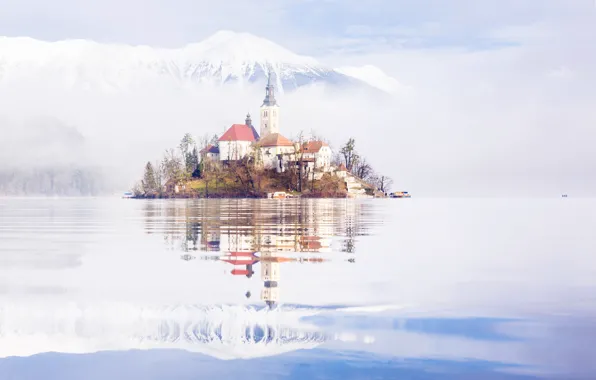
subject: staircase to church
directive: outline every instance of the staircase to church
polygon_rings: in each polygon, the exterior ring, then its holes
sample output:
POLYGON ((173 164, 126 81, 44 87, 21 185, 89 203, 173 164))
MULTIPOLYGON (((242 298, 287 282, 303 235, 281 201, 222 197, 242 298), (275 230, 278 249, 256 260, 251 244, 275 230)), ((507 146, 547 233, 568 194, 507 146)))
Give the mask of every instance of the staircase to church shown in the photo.
POLYGON ((350 173, 347 173, 345 179, 348 195, 349 198, 372 198, 372 196, 367 194, 363 184, 363 181, 356 177, 350 173))

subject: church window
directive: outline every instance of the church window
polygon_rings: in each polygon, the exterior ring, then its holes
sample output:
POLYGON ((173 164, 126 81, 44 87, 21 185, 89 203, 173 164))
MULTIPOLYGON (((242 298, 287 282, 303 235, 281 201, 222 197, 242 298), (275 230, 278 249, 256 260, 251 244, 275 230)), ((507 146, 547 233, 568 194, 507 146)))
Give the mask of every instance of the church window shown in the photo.
POLYGON ((264 111, 264 116, 267 117, 267 111, 264 111))
POLYGON ((273 116, 276 116, 276 112, 277 111, 273 110, 273 116))

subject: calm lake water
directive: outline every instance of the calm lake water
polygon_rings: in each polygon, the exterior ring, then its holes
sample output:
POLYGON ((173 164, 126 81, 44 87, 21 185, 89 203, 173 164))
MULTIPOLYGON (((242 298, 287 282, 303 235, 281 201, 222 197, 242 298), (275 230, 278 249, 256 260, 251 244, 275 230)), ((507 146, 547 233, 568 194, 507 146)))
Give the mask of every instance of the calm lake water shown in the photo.
POLYGON ((596 379, 596 200, 586 199, 466 199, 308 200, 185 200, 145 201, 114 199, 0 199, 0 379, 218 379, 239 377, 246 379, 530 379, 535 378, 596 379))

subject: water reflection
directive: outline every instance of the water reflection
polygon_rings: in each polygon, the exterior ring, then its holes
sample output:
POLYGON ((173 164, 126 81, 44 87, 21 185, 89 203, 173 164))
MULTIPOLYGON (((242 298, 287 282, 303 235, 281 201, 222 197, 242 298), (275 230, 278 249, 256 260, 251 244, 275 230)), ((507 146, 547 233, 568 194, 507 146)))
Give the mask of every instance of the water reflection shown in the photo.
MULTIPOLYGON (((343 254, 342 259, 355 264, 356 242, 358 237, 368 235, 372 227, 383 220, 375 204, 340 200, 243 200, 221 201, 206 201, 179 202, 150 202, 145 205, 145 230, 150 234, 162 233, 169 249, 183 251, 179 258, 188 262, 195 259, 220 261, 230 264, 230 275, 252 278, 257 269, 262 283, 260 298, 269 308, 274 308, 280 301, 281 269, 282 263, 323 263, 330 260, 329 253, 343 254)), ((246 291, 245 298, 252 298, 252 292, 246 291)))
POLYGON ((202 251, 253 252, 258 251, 275 252, 330 252, 334 250, 354 254, 356 238, 370 234, 370 228, 381 223, 378 205, 342 200, 309 200, 305 201, 293 200, 212 200, 188 202, 153 202, 145 204, 144 211, 147 233, 163 233, 165 241, 174 249, 186 251, 202 251), (334 239, 340 246, 331 246, 334 239))
POLYGON ((554 203, 469 202, 376 200, 368 201, 324 200, 195 200, 186 201, 58 200, 14 200, 0 206, 0 379, 56 379, 103 378, 193 379, 199 377, 295 378, 416 378, 523 379, 541 377, 592 379, 596 369, 590 344, 596 337, 594 295, 596 273, 589 254, 596 241, 585 222, 566 226, 556 220, 592 220, 596 206, 585 202, 571 211, 554 203), (141 374, 148 361, 160 362, 160 367, 141 374), (119 366, 123 373, 106 371, 108 363, 119 366))

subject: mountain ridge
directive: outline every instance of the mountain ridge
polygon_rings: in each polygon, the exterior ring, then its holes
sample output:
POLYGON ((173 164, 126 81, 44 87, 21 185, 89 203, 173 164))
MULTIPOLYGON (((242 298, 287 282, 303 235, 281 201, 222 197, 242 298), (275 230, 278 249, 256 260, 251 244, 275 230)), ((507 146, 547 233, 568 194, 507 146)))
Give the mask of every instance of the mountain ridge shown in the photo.
POLYGON ((77 39, 49 42, 38 40, 28 37, 0 37, 0 85, 22 81, 39 81, 50 78, 68 87, 125 89, 134 84, 166 79, 185 84, 200 84, 251 83, 264 81, 269 73, 273 73, 280 92, 316 83, 338 86, 370 87, 388 93, 388 86, 379 85, 379 75, 381 82, 393 83, 394 79, 375 68, 373 80, 368 80, 366 71, 371 72, 370 65, 359 72, 356 66, 347 71, 326 66, 312 57, 300 55, 270 41, 247 33, 220 31, 200 42, 173 49, 151 47, 147 45, 106 44, 89 40, 77 39))

